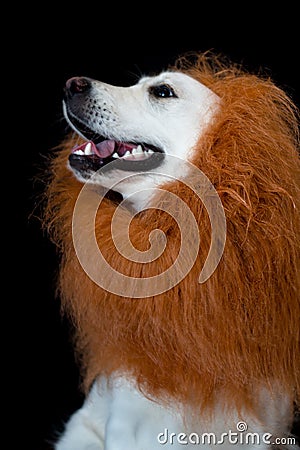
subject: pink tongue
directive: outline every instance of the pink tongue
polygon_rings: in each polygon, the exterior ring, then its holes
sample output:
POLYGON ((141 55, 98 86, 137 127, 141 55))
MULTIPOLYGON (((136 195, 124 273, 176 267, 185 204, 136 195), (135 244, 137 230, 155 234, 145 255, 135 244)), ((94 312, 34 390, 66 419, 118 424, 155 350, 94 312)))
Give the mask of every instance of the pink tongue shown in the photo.
POLYGON ((113 140, 105 140, 101 142, 97 144, 96 143, 96 148, 98 156, 102 158, 105 158, 113 154, 115 147, 115 141, 113 140))

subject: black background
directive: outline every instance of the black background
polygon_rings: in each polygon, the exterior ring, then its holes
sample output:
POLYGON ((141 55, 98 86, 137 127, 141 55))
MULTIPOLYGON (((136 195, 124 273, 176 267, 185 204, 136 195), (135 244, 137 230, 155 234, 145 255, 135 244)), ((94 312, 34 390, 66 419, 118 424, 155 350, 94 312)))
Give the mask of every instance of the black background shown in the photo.
MULTIPOLYGON (((235 62, 242 63, 251 71, 265 70, 281 88, 285 89, 299 107, 300 102, 298 62, 299 48, 297 25, 293 22, 297 12, 287 6, 273 15, 267 14, 263 18, 260 10, 246 7, 243 12, 215 11, 192 11, 193 7, 172 9, 161 6, 142 5, 143 11, 134 17, 128 10, 120 11, 117 5, 102 12, 100 4, 98 12, 88 4, 69 5, 67 10, 44 8, 33 21, 30 11, 26 11, 27 19, 20 30, 15 49, 11 48, 14 69, 16 100, 9 120, 15 124, 10 140, 18 144, 14 159, 14 177, 9 179, 13 187, 9 196, 13 220, 13 240, 16 244, 12 264, 12 294, 13 314, 18 317, 18 337, 14 357, 17 362, 17 410, 25 426, 22 438, 31 450, 51 449, 51 442, 71 413, 80 406, 83 399, 79 389, 79 374, 74 360, 67 324, 59 315, 59 299, 55 298, 55 278, 58 265, 58 258, 54 247, 42 230, 38 219, 40 194, 43 188, 42 178, 47 166, 47 156, 69 130, 62 116, 61 103, 63 86, 67 78, 76 75, 84 75, 114 84, 127 85, 134 84, 141 75, 163 70, 181 54, 187 51, 212 51, 225 54, 235 62)), ((5 82, 2 88, 9 90, 5 82)))

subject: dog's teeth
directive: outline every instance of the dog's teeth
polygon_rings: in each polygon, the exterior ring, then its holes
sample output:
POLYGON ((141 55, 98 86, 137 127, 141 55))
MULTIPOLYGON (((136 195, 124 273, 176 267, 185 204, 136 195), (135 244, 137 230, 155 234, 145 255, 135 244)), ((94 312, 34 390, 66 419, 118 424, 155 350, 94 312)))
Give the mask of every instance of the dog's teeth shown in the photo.
POLYGON ((89 155, 93 154, 92 150, 92 146, 91 143, 87 143, 87 145, 85 147, 84 151, 85 155, 89 155))
POLYGON ((153 154, 155 152, 153 150, 149 149, 148 152, 149 154, 153 154))
POLYGON ((133 156, 134 155, 138 153, 138 152, 137 148, 133 148, 131 152, 133 156))
POLYGON ((143 149, 141 145, 138 145, 136 149, 135 149, 137 154, 143 154, 143 152, 144 154, 143 149))
POLYGON ((119 156, 115 151, 112 155, 113 158, 119 158, 119 156))
POLYGON ((73 154, 80 155, 84 155, 85 153, 81 150, 77 150, 73 152, 75 153, 73 154))
POLYGON ((124 157, 130 156, 131 154, 131 153, 128 149, 124 155, 124 157))

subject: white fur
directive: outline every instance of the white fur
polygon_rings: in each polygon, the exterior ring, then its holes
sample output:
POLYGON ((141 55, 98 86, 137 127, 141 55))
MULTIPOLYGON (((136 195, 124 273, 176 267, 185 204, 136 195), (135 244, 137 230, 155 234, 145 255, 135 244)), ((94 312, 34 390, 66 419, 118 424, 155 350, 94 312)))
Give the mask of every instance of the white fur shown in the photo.
POLYGON ((269 448, 268 442, 275 442, 275 438, 287 431, 288 424, 284 418, 289 410, 288 401, 280 397, 276 400, 269 397, 267 391, 261 391, 261 416, 255 419, 248 417, 240 417, 233 411, 231 415, 223 413, 221 408, 216 409, 214 419, 201 418, 187 422, 183 421, 181 407, 175 403, 171 409, 157 402, 147 398, 136 389, 134 381, 121 376, 113 378, 108 385, 106 379, 100 378, 94 384, 89 395, 81 409, 74 414, 66 427, 65 432, 56 446, 55 450, 159 450, 168 449, 179 450, 183 448, 192 449, 199 448, 206 450, 218 447, 218 445, 209 444, 208 437, 202 437, 206 433, 214 433, 218 442, 223 441, 220 446, 223 450, 245 448, 249 450, 269 448), (249 444, 241 446, 233 442, 236 438, 240 443, 240 435, 244 436, 248 433, 256 433, 255 441, 249 440, 249 444), (241 421, 247 423, 247 430, 243 432, 238 432, 237 425, 241 421), (225 435, 222 441, 222 434, 231 432, 238 435, 231 434, 231 442, 225 435), (199 436, 199 440, 203 445, 195 444, 196 440, 195 433, 199 436))
MULTIPOLYGON (((146 142, 159 147, 168 155, 188 161, 192 157, 193 148, 206 129, 218 107, 219 103, 219 97, 205 86, 189 76, 178 72, 164 72, 155 77, 144 77, 136 85, 126 88, 113 86, 93 80, 90 96, 95 100, 97 105, 101 110, 101 120, 95 116, 95 111, 89 111, 87 118, 89 126, 97 133, 118 141, 129 142, 146 142), (151 86, 156 86, 162 84, 166 84, 172 87, 178 98, 155 98, 150 92, 151 86)), ((168 164, 168 174, 172 164, 174 176, 184 175, 181 171, 180 160, 173 159, 165 162, 158 168, 139 175, 135 175, 123 180, 128 172, 115 170, 106 175, 93 176, 92 182, 100 185, 106 188, 111 187, 112 183, 118 183, 114 189, 120 193, 126 198, 134 193, 135 209, 140 210, 149 205, 149 193, 144 191, 158 186, 171 179, 163 176, 165 164, 168 164)), ((72 116, 65 109, 65 115, 71 126, 78 131, 71 122, 72 116)), ((87 182, 91 181, 76 173, 80 181, 87 182)))

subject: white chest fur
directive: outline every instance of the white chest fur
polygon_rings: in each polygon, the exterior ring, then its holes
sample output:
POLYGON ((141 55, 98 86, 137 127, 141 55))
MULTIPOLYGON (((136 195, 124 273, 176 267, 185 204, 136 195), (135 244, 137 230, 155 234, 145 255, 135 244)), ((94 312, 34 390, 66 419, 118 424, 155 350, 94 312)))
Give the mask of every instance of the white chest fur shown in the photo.
MULTIPOLYGON (((262 413, 263 418, 258 419, 239 417, 234 412, 229 416, 216 409, 214 418, 208 421, 203 418, 199 418, 193 423, 184 423, 178 407, 170 409, 146 398, 135 387, 134 382, 122 377, 117 377, 108 383, 106 379, 101 378, 95 382, 82 408, 73 415, 67 425, 65 431, 55 448, 57 450, 159 450, 168 449, 179 450, 200 448, 206 450, 214 448, 219 445, 222 450, 243 448, 248 450, 268 448, 270 443, 275 443, 275 439, 287 432, 288 423, 286 417, 288 409, 288 401, 267 399, 264 392, 264 408, 269 414, 262 413)), ((281 448, 293 448, 293 446, 287 446, 281 448)))

